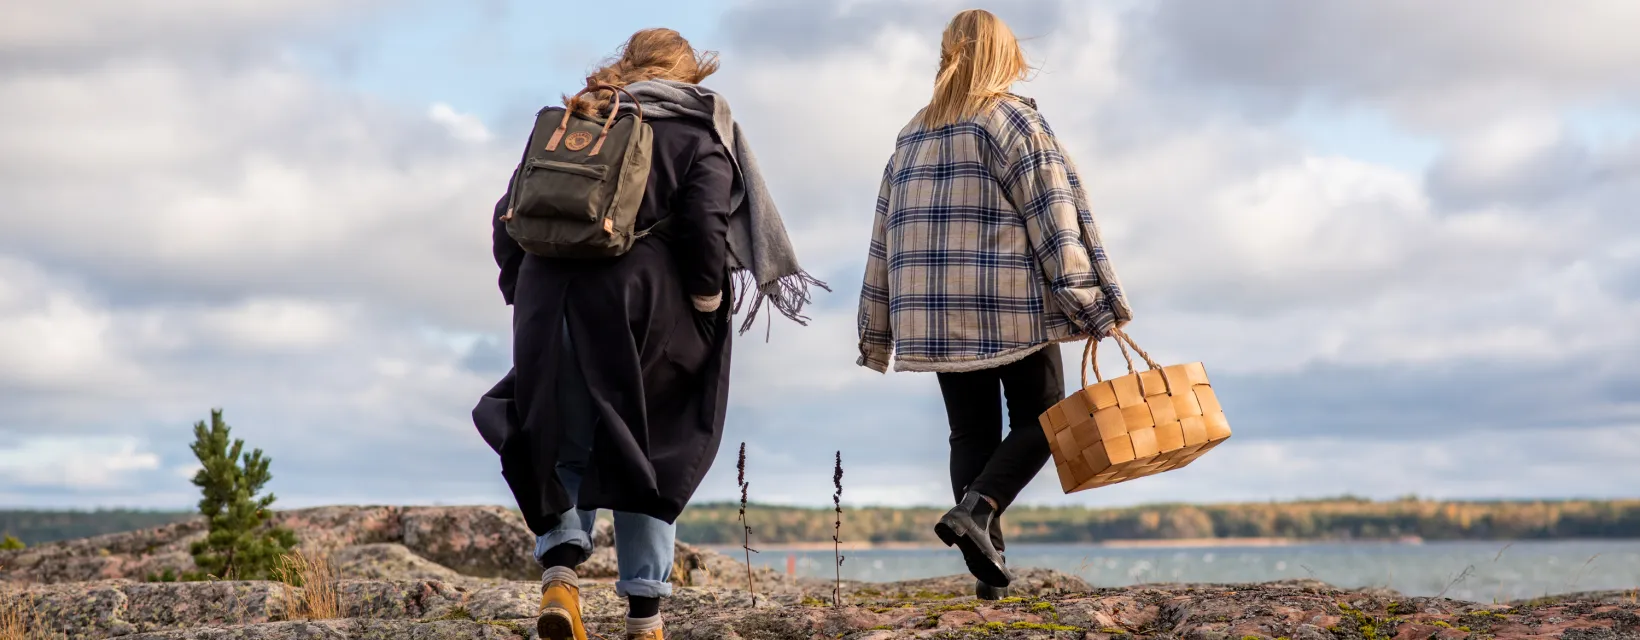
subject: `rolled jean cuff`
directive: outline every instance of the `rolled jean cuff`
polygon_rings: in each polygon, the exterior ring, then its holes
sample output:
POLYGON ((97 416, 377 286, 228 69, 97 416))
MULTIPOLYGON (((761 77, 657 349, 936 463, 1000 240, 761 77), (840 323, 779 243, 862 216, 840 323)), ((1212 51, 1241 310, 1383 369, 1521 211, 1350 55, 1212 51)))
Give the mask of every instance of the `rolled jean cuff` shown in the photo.
POLYGON ((619 597, 669 598, 673 592, 673 586, 668 582, 659 581, 650 579, 633 579, 629 580, 621 580, 616 583, 616 592, 619 597))
POLYGON ((590 556, 593 548, 591 538, 583 531, 577 528, 559 528, 537 538, 534 554, 537 561, 544 566, 543 559, 548 550, 563 544, 569 544, 578 548, 583 552, 576 566, 586 561, 590 556))

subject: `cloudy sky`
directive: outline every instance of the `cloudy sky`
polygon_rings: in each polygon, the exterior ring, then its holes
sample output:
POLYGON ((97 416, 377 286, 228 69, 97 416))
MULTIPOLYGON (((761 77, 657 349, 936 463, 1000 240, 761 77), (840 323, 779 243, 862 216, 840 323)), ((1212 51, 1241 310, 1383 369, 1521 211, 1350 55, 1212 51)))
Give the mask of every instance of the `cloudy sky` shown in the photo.
MULTIPOLYGON (((279 504, 507 502, 496 459, 473 429, 467 412, 510 361, 509 313, 495 288, 487 222, 537 108, 553 101, 635 28, 667 25, 723 55, 723 70, 706 83, 727 94, 763 162, 805 265, 832 285, 807 329, 781 322, 738 341, 725 448, 699 499, 733 496, 733 447, 748 441, 754 499, 809 504, 828 501, 831 451, 842 449, 852 503, 930 504, 948 500, 944 412, 931 374, 878 375, 855 367, 854 311, 876 184, 896 132, 928 97, 942 23, 968 4, 934 0, 643 0, 622 4, 471 0, 0 0, 0 506, 188 508, 191 424, 222 406, 236 433, 272 456, 279 504)), ((1030 502, 1098 505, 1412 493, 1449 498, 1633 496, 1640 472, 1640 136, 1640 4, 1626 0, 1417 2, 981 0, 1012 24, 1040 71, 1016 90, 1036 99, 1081 166, 1111 253, 1137 310, 1131 333, 1161 361, 1205 361, 1237 435, 1189 469, 1065 497, 1048 471, 1025 494, 1030 502)))

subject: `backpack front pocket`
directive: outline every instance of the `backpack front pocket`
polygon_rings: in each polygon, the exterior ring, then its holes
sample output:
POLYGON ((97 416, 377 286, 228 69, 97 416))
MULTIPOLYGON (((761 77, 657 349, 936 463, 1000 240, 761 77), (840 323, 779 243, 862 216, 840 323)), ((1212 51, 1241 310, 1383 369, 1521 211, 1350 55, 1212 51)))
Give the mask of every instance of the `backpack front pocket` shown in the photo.
POLYGON ((604 198, 598 197, 607 186, 608 165, 589 165, 549 160, 531 159, 525 168, 525 174, 521 181, 516 209, 520 215, 527 217, 540 217, 595 221, 601 218, 603 213, 597 206, 604 198))

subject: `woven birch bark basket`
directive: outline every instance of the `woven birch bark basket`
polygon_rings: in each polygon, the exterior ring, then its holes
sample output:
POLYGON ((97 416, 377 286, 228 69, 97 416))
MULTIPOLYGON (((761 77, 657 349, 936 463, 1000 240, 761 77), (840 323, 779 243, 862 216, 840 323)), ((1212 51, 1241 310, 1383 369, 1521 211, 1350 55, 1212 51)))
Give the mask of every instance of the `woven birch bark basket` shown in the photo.
POLYGON ((1066 494, 1114 484, 1183 467, 1230 437, 1231 430, 1201 362, 1161 367, 1126 334, 1117 330, 1112 334, 1127 363, 1129 374, 1106 381, 1100 375, 1097 363, 1098 339, 1089 339, 1084 349, 1081 377, 1082 388, 1043 413, 1039 419, 1047 436, 1062 487, 1066 494), (1148 370, 1136 371, 1128 346, 1146 362, 1148 370), (1091 368, 1095 381, 1090 385, 1087 375, 1091 368))

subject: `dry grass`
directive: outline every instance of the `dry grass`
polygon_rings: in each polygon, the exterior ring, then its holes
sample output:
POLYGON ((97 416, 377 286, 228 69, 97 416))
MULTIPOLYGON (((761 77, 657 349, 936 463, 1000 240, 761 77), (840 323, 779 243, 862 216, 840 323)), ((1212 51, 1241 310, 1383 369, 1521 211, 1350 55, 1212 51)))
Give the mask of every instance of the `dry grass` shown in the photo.
POLYGON ((63 636, 50 630, 45 620, 32 611, 32 602, 24 596, 15 596, 9 593, 0 593, 0 640, 61 640, 63 636))
POLYGON ((8 593, 0 592, 0 640, 27 640, 27 630, 23 621, 23 608, 21 604, 12 602, 12 598, 8 593))
POLYGON ((27 640, 27 630, 23 623, 22 608, 9 603, 0 604, 0 640, 27 640))
POLYGON ((284 585, 286 600, 290 607, 287 620, 320 620, 335 619, 339 617, 339 607, 336 575, 328 559, 322 555, 309 556, 300 552, 292 552, 282 556, 274 574, 284 585))

